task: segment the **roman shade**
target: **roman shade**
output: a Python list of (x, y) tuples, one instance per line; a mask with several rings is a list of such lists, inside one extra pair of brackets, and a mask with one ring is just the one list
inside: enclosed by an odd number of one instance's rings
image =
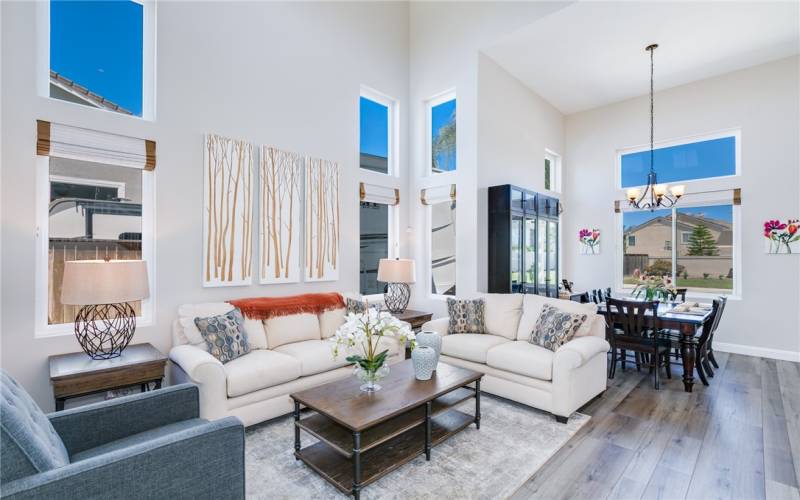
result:
[(36, 151), (37, 155), (57, 157), (150, 170), (154, 170), (156, 163), (156, 141), (142, 139), (50, 122), (37, 119), (37, 138)]
[(360, 197), (360, 201), (389, 205), (398, 205), (400, 200), (399, 189), (369, 184), (361, 182), (359, 187)]
[(425, 205), (431, 205), (447, 201), (456, 201), (456, 187), (455, 183), (450, 185), (445, 185), (428, 188), (421, 190), (420, 196), (421, 202)]

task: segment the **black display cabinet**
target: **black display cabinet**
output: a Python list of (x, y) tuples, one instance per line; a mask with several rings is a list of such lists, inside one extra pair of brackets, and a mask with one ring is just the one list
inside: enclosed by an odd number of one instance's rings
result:
[(488, 288), (490, 293), (532, 293), (554, 297), (558, 297), (559, 258), (559, 199), (511, 185), (501, 185), (488, 188), (488, 221)]

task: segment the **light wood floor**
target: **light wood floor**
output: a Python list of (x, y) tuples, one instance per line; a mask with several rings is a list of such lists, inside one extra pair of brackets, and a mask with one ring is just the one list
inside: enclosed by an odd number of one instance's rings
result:
[(683, 499), (800, 499), (800, 364), (738, 355), (720, 353), (716, 356), (720, 365), (708, 388), (697, 383), (692, 394), (683, 392), (680, 367), (673, 366), (673, 380), (663, 377), (660, 391), (653, 390), (651, 374), (630, 369), (624, 374), (619, 368), (606, 393), (579, 410), (594, 417), (559, 452), (515, 493), (513, 500), (534, 499)]

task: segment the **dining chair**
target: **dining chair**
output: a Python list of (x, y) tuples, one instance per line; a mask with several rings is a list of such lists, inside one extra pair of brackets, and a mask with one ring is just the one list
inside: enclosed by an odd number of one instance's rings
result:
[[(695, 367), (699, 378), (704, 386), (709, 386), (708, 378), (714, 378), (714, 373), (711, 366), (710, 353), (711, 340), (721, 318), (726, 300), (724, 296), (713, 300), (711, 313), (701, 327), (700, 334), (697, 338), (695, 361)], [(681, 336), (679, 332), (666, 330), (661, 333), (669, 339), (671, 346), (675, 351), (680, 353), (680, 345)]]
[(686, 294), (688, 289), (686, 288), (676, 288), (675, 292), (670, 294), (670, 296), (671, 300), (675, 301), (679, 298), (680, 298), (680, 302), (686, 302)]
[(654, 374), (654, 389), (659, 390), (659, 375), (662, 364), (666, 367), (667, 378), (671, 378), (671, 370), (669, 360), (669, 355), (671, 344), (669, 339), (662, 337), (657, 314), (659, 301), (634, 301), (609, 298), (606, 301), (606, 311), (607, 338), (611, 346), (612, 352), (609, 370), (609, 378), (613, 378), (615, 374), (618, 350), (622, 355), (621, 362), (624, 370), (625, 352), (632, 351), (643, 356), (637, 356), (637, 362), (641, 360), (649, 364)]
[(718, 326), (720, 322), (726, 306), (727, 302), (727, 296), (719, 296), (720, 303), (720, 308), (717, 315), (716, 323), (713, 327), (709, 337), (707, 341), (707, 358), (710, 363), (713, 367), (718, 369), (719, 366), (714, 356), (713, 345), (713, 338)]

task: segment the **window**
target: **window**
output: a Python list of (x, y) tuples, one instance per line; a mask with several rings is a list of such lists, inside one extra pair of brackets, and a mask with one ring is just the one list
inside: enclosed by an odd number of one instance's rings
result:
[[(738, 132), (695, 142), (680, 143), (654, 149), (654, 167), (660, 183), (688, 181), (736, 175), (738, 171)], [(622, 188), (635, 187), (645, 184), (650, 167), (650, 156), (649, 149), (624, 152), (620, 155), (620, 176)]]
[[(726, 203), (717, 205), (688, 206), (652, 212), (623, 212), (623, 235), (627, 242), (623, 257), (623, 284), (631, 286), (636, 282), (632, 272), (637, 269), (652, 274), (672, 277), (678, 287), (697, 292), (714, 293), (731, 293), (734, 289), (734, 262), (733, 255), (734, 227), (733, 204)], [(673, 234), (681, 234), (681, 245), (673, 252)], [(632, 249), (631, 238), (638, 238), (636, 249)]]
[(360, 294), (365, 295), (370, 295), (383, 293), (383, 285), (377, 281), (378, 265), (380, 259), (389, 257), (389, 217), (390, 207), (384, 204), (360, 202)]
[(627, 243), (629, 247), (637, 246), (636, 245), (636, 236), (634, 235), (631, 235), (627, 236)]
[(360, 164), (361, 168), (385, 174), (391, 173), (389, 160), (391, 139), (389, 131), (390, 127), (390, 105), (376, 102), (377, 96), (370, 99), (361, 95), (360, 100)]
[(431, 293), (435, 295), (446, 295), (455, 296), (456, 292), (456, 200), (447, 200), (430, 204), (431, 236)]
[[(113, 260), (146, 259), (147, 247), (152, 243), (144, 238), (143, 205), (151, 195), (145, 176), (153, 175), (141, 169), (124, 167), (56, 157), (44, 158), (47, 165), (48, 175), (44, 177), (47, 196), (42, 202), (47, 204), (46, 242), (47, 246), (46, 325), (71, 324), (74, 320), (79, 306), (62, 305), (60, 301), (64, 262), (71, 260), (89, 260), (109, 258)], [(138, 316), (143, 316), (143, 304), (139, 301), (132, 304)]]
[(148, 20), (152, 13), (153, 4), (127, 0), (94, 2), (84, 1), (51, 0), (49, 4), (49, 58), (48, 95), (53, 98), (128, 115), (143, 116), (151, 98), (152, 78), (153, 40), (147, 34), (153, 31)]
[(457, 167), (456, 100), (454, 93), (449, 93), (433, 100), (428, 103), (429, 109), (429, 143), (428, 147), (431, 169), (432, 173), (454, 172)]
[(546, 149), (544, 160), (544, 186), (545, 190), (556, 192), (560, 192), (560, 179), (561, 161), (560, 156)]

